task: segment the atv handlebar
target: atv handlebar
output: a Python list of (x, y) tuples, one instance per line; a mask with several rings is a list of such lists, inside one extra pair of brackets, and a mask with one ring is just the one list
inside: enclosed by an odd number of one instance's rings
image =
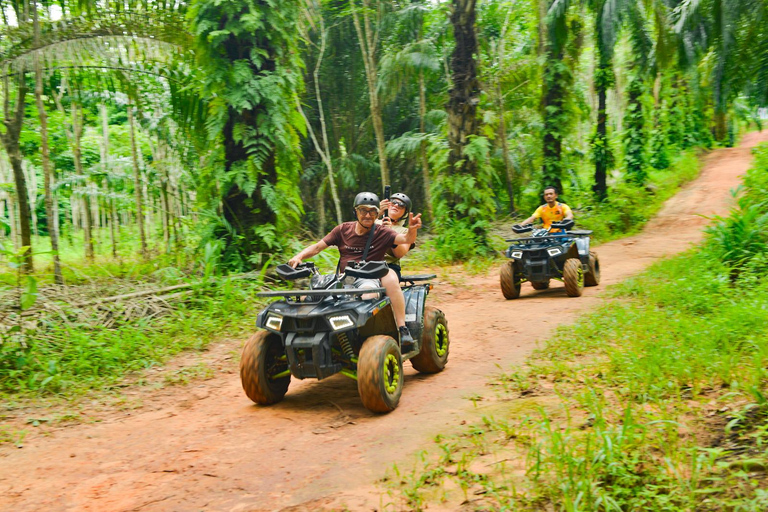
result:
[(276, 271), (279, 277), (286, 280), (293, 280), (311, 276), (316, 270), (314, 263), (310, 262), (306, 262), (298, 265), (295, 269), (287, 264), (281, 264), (276, 267)]
[(568, 230), (572, 228), (575, 224), (574, 219), (564, 219), (557, 222), (553, 222), (550, 229), (557, 229)]
[(345, 269), (345, 275), (356, 278), (369, 279), (379, 279), (387, 275), (390, 269), (384, 261), (372, 261), (368, 262), (350, 262)]
[(512, 230), (516, 233), (524, 233), (532, 231), (533, 227), (533, 225), (532, 224), (522, 225), (516, 224), (512, 226)]

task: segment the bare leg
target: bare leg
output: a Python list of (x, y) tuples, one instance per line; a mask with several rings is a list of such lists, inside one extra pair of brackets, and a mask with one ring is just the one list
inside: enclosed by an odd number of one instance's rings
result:
[(395, 319), (398, 327), (405, 326), (405, 303), (404, 296), (397, 277), (396, 273), (390, 269), (388, 274), (381, 279), (382, 284), (386, 291), (386, 295), (390, 298)]

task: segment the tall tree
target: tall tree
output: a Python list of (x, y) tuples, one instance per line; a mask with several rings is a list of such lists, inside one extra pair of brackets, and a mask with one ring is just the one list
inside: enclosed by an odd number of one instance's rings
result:
[[(33, 64), (35, 76), (35, 97), (40, 125), (41, 151), (41, 159), (44, 176), (44, 182), (45, 208), (54, 266), (54, 280), (56, 284), (64, 284), (59, 255), (58, 228), (55, 218), (54, 199), (53, 192), (55, 179), (55, 175), (50, 156), (47, 114), (43, 99), (43, 80), (42, 65), (39, 54), (35, 53), (33, 57)], [(39, 45), (40, 29), (39, 11), (40, 7), (38, 2), (34, 2), (34, 37)]]
[[(375, 0), (375, 12), (369, 0), (362, 0), (362, 4), (359, 8), (356, 0), (349, 0), (349, 5), (362, 54), (368, 91), (372, 122), (376, 139), (377, 149), (379, 160), (382, 187), (390, 184), (389, 170), (386, 155), (386, 145), (382, 115), (378, 89), (378, 60), (377, 56), (380, 39), (379, 34), (383, 9), (382, 0)], [(376, 15), (375, 23), (371, 20), (372, 12)]]
[(567, 43), (569, 35), (568, 10), (570, 6), (570, 0), (538, 0), (547, 4), (546, 29), (543, 37), (544, 61), (541, 110), (543, 120), (542, 177), (545, 185), (557, 187), (558, 191), (562, 191), (562, 178), (564, 170), (563, 153), (563, 140), (571, 123), (567, 109), (567, 96), (573, 77), (570, 69), (565, 60)]
[(489, 168), (487, 139), (478, 137), (479, 127), (477, 108), (479, 103), (480, 87), (477, 72), (476, 0), (453, 0), (450, 17), (456, 43), (450, 59), (451, 85), (447, 107), (448, 143), (447, 165), (439, 173), (436, 188), (440, 194), (437, 218), (445, 231), (455, 231), (459, 237), (463, 231), (472, 236), (472, 240), (467, 240), (475, 251), (482, 252), (488, 245), (487, 232), (489, 219), (493, 211), (492, 192), (490, 188), (491, 172)]
[(303, 207), (298, 191), (298, 130), (303, 129), (303, 120), (295, 109), (294, 95), (303, 86), (297, 42), (300, 35), (298, 25), (300, 9), (298, 2), (275, 2), (271, 0), (198, 0), (192, 3), (191, 15), (202, 73), (203, 94), (208, 100), (207, 126), (209, 138), (223, 142), (223, 172), (217, 173), (221, 186), (224, 220), (228, 228), (222, 228), (218, 234), (228, 242), (230, 264), (243, 267), (257, 264), (259, 253), (274, 251), (279, 241), (278, 233), (296, 226)]
[(3, 82), (4, 119), (5, 131), (0, 133), (0, 137), (12, 167), (18, 206), (18, 221), (22, 247), (29, 247), (24, 258), (24, 271), (33, 272), (31, 228), (30, 224), (31, 212), (26, 180), (22, 165), (23, 158), (20, 147), (20, 137), (24, 119), (24, 112), (26, 95), (28, 91), (23, 65), (16, 72), (17, 81), (15, 107), (12, 111), (10, 106), (12, 93), (9, 83), (9, 73), (6, 66)]

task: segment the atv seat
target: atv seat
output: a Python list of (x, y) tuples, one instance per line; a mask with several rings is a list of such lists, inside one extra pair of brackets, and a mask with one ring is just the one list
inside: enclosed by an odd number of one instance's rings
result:
[(413, 283), (417, 282), (426, 281), (436, 278), (436, 274), (424, 274), (420, 275), (404, 275), (400, 277), (400, 282), (408, 282)]

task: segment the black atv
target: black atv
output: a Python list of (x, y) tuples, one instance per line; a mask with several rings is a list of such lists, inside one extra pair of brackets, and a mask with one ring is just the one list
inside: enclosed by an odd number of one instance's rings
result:
[[(598, 255), (590, 250), (590, 236), (593, 231), (583, 230), (567, 231), (575, 225), (573, 219), (552, 223), (550, 229), (534, 229), (532, 225), (521, 226), (517, 224), (511, 227), (516, 234), (531, 233), (530, 237), (506, 240), (511, 243), (506, 252), (506, 256), (511, 259), (501, 268), (500, 275), (501, 290), (506, 299), (514, 299), (519, 297), (522, 283), (528, 280), (536, 290), (548, 289), (551, 278), (564, 281), (567, 295), (574, 297), (581, 296), (584, 286), (597, 286), (600, 281), (600, 269)], [(559, 232), (551, 233), (552, 229), (559, 229)]]
[(252, 336), (243, 347), (240, 369), (242, 384), (247, 396), (256, 403), (264, 405), (276, 403), (284, 398), (292, 376), (300, 379), (315, 378), (320, 380), (339, 373), (356, 380), (363, 405), (373, 412), (389, 412), (397, 407), (403, 388), (403, 361), (408, 359), (418, 372), (433, 373), (443, 371), (448, 358), (449, 340), (447, 323), (443, 312), (424, 303), (433, 285), (427, 282), (436, 275), (403, 276), (401, 280), (406, 304), (406, 324), (416, 342), (416, 348), (408, 353), (401, 353), (400, 339), (390, 301), (382, 287), (356, 287), (363, 283), (375, 286), (376, 281), (358, 281), (380, 279), (390, 270), (384, 262), (367, 262), (362, 264), (350, 263), (343, 274), (321, 275), (312, 263), (302, 263), (294, 269), (284, 264), (277, 267), (278, 276), (288, 280), (310, 277), (310, 289), (261, 292), (259, 296), (284, 298), (271, 304), (258, 315), (257, 327), (263, 329)]

